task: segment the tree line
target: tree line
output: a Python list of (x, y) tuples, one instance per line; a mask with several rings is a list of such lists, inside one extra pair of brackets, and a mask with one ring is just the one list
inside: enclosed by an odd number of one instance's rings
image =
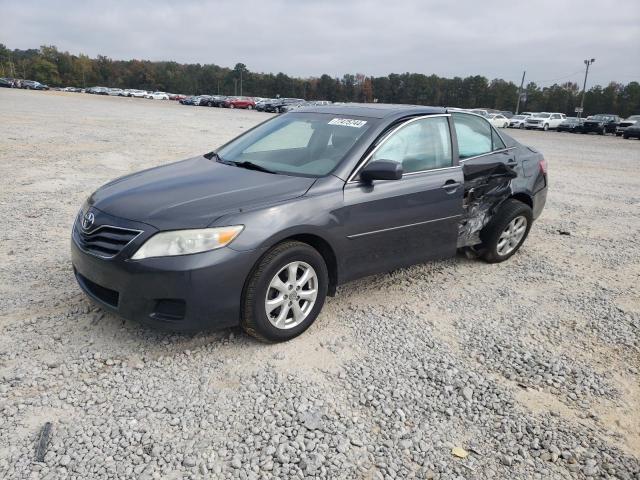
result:
[[(36, 80), (51, 86), (74, 86), (78, 87), (101, 86), (167, 91), (172, 93), (239, 95), (270, 97), (276, 96), (349, 102), (372, 102), (435, 105), (465, 108), (491, 108), (514, 111), (518, 95), (518, 86), (512, 82), (499, 79), (490, 80), (480, 75), (450, 78), (414, 73), (391, 74), (377, 77), (360, 74), (346, 74), (337, 79), (326, 74), (316, 78), (297, 78), (282, 74), (252, 72), (242, 63), (237, 63), (233, 69), (212, 64), (183, 64), (171, 61), (114, 60), (102, 55), (92, 58), (83, 54), (76, 55), (60, 51), (54, 46), (43, 46), (38, 49), (11, 50), (0, 43), (0, 76)], [(640, 114), (640, 83), (633, 81), (626, 84), (612, 82), (605, 86), (595, 85), (585, 93), (585, 114), (612, 113), (625, 117), (634, 114)], [(555, 111), (573, 115), (575, 107), (580, 105), (581, 89), (575, 82), (569, 82), (542, 87), (532, 82), (523, 87), (526, 99), (520, 106), (520, 111)]]

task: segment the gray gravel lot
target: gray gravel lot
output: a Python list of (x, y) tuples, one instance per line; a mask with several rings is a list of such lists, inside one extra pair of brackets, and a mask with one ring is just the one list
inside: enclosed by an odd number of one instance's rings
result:
[[(399, 478), (481, 479), (492, 478), (640, 478), (640, 172), (640, 141), (546, 132), (510, 131), (515, 137), (543, 151), (549, 163), (551, 183), (547, 207), (521, 251), (506, 263), (494, 265), (459, 257), (365, 279), (341, 288), (306, 334), (286, 344), (263, 345), (237, 329), (192, 335), (158, 333), (124, 321), (93, 307), (75, 285), (69, 262), (70, 227), (83, 199), (105, 181), (133, 171), (204, 153), (269, 116), (255, 112), (181, 106), (172, 102), (0, 89), (0, 215), (4, 222), (0, 234), (0, 478), (20, 479), (163, 478)], [(36, 461), (36, 441), (45, 422), (52, 422), (51, 438), (42, 462)]]

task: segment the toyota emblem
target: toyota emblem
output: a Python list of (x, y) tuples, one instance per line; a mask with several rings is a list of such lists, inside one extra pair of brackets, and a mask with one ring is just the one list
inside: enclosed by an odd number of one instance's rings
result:
[(93, 212), (88, 212), (83, 216), (82, 221), (82, 227), (85, 231), (86, 230), (90, 229), (94, 222), (95, 218)]

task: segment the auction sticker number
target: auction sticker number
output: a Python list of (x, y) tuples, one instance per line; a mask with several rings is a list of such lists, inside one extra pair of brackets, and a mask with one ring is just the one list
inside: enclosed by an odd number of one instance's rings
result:
[(335, 118), (327, 123), (331, 125), (348, 126), (346, 127), (360, 128), (364, 126), (368, 121), (354, 119), (340, 118)]

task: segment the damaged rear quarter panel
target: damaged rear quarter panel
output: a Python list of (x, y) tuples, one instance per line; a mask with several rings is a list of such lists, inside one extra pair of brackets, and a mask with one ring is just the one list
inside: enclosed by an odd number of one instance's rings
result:
[(500, 161), (495, 163), (467, 164), (463, 165), (464, 183), (463, 217), (460, 223), (457, 244), (458, 248), (481, 244), (480, 233), (484, 227), (491, 219), (502, 202), (513, 195), (512, 180), (518, 176), (515, 170)]

